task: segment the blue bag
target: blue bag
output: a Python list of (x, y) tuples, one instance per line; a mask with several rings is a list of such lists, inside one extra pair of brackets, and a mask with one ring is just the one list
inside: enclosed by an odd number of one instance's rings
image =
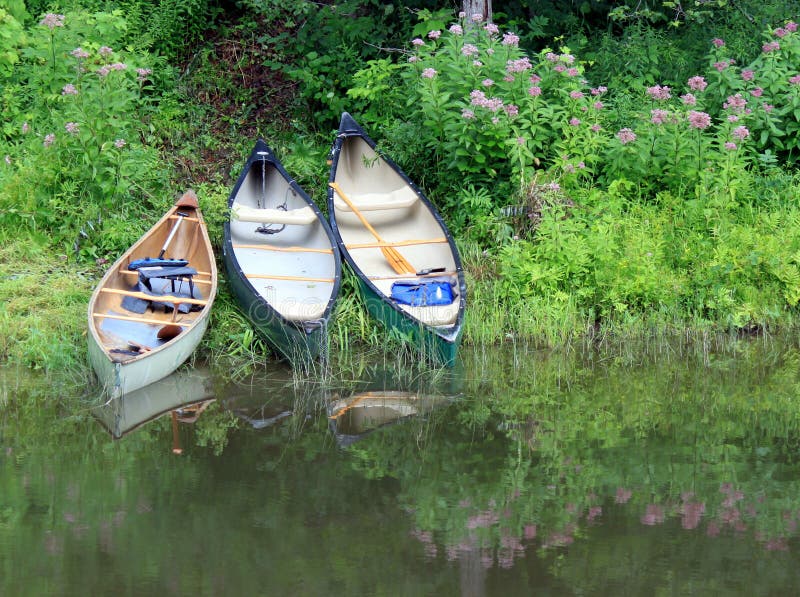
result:
[(451, 283), (446, 280), (432, 280), (421, 281), (399, 281), (392, 284), (390, 297), (398, 303), (414, 306), (428, 306), (447, 305), (453, 303), (454, 297)]

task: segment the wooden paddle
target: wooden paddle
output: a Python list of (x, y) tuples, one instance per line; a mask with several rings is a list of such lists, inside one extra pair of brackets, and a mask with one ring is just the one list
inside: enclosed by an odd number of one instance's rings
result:
[(379, 235), (353, 203), (345, 194), (336, 182), (330, 182), (329, 186), (336, 191), (342, 199), (381, 245), (381, 251), (384, 256), (393, 270), (399, 274), (403, 274), (407, 273), (414, 274), (416, 270), (399, 252), (396, 248), (388, 245)]

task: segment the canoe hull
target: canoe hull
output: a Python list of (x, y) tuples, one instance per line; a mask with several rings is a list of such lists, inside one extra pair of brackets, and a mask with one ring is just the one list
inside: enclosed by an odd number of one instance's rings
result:
[[(332, 233), (326, 219), (308, 195), (290, 176), (269, 146), (259, 138), (229, 197), (230, 218), (224, 223), (223, 258), (230, 287), (243, 313), (257, 331), (279, 355), (293, 364), (305, 366), (327, 352), (327, 327), (338, 295), (341, 279), (341, 259)], [(260, 214), (267, 219), (280, 215), (281, 222), (267, 225), (258, 223)]]
[[(124, 395), (145, 387), (169, 375), (183, 363), (198, 346), (207, 328), (217, 288), (217, 269), (210, 241), (194, 192), (186, 192), (160, 220), (110, 267), (96, 288), (89, 302), (88, 315), (88, 358), (103, 389), (112, 396)], [(164, 293), (145, 295), (134, 284), (142, 278), (128, 267), (133, 262), (159, 254), (159, 249), (168, 245), (167, 258), (186, 259), (194, 271), (191, 284), (184, 279), (172, 278), (172, 289)], [(156, 300), (139, 308), (124, 301), (130, 298), (141, 300), (141, 296), (174, 299), (174, 305), (183, 303), (177, 298), (184, 298), (199, 306), (199, 310), (166, 309)], [(181, 291), (186, 286), (197, 299)]]
[[(338, 133), (330, 154), (331, 165), (328, 194), (328, 210), (332, 230), (344, 259), (356, 275), (363, 300), (372, 317), (410, 342), (423, 358), (436, 364), (451, 367), (456, 363), (466, 307), (466, 283), (459, 255), (454, 241), (438, 211), (422, 192), (394, 162), (378, 150), (375, 143), (347, 113), (343, 113)], [(455, 299), (451, 304), (414, 305), (401, 304), (391, 296), (393, 283), (400, 280), (420, 283), (432, 279), (450, 282)], [(400, 253), (400, 259), (393, 257), (388, 248), (396, 255)]]

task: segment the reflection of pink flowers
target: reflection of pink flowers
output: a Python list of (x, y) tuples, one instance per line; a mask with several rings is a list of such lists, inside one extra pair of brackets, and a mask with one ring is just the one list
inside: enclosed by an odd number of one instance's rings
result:
[(682, 519), (681, 523), (683, 528), (688, 530), (695, 529), (699, 526), (701, 518), (705, 511), (705, 503), (686, 501), (681, 507), (682, 515)]
[(641, 518), (642, 524), (652, 526), (663, 523), (665, 519), (665, 514), (663, 506), (656, 504), (648, 504), (645, 514)]
[(586, 518), (590, 522), (602, 514), (602, 506), (593, 506), (589, 508)]
[(537, 525), (533, 524), (529, 524), (524, 526), (523, 531), (523, 535), (524, 539), (529, 540), (533, 540), (537, 535)]
[(495, 524), (499, 521), (499, 517), (495, 512), (489, 511), (483, 511), (469, 518), (466, 525), (466, 529), (487, 528)]
[(621, 487), (616, 490), (615, 502), (618, 504), (624, 504), (628, 502), (632, 496), (632, 491)]

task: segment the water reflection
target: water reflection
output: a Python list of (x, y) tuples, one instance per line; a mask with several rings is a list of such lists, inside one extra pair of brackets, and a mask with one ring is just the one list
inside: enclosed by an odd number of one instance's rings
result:
[[(214, 375), (201, 384), (182, 379), (160, 397), (119, 404), (102, 426), (69, 412), (46, 385), (22, 395), (9, 390), (10, 408), (0, 412), (0, 556), (16, 574), (0, 578), (1, 594), (47, 593), (44, 578), (70, 593), (97, 593), (83, 580), (111, 575), (134, 592), (190, 593), (281, 594), (396, 594), (399, 586), (408, 594), (650, 594), (654, 593), (797, 594), (800, 582), (796, 564), (800, 518), (800, 350), (747, 343), (731, 354), (693, 356), (675, 352), (633, 365), (629, 361), (580, 359), (573, 354), (463, 350), (463, 370), (456, 380), (433, 371), (358, 362), (325, 379), (306, 379), (278, 367), (232, 383)], [(175, 439), (173, 423), (179, 425), (180, 460), (163, 447)], [(208, 538), (225, 549), (207, 554)], [(106, 428), (126, 439), (109, 443)]]
[[(100, 406), (93, 409), (93, 414), (115, 439), (119, 439), (143, 425), (171, 411), (172, 413), (174, 435), (177, 435), (177, 423), (193, 424), (215, 398), (212, 375), (204, 367), (194, 369), (183, 369), (143, 388), (108, 400)], [(176, 453), (182, 452), (176, 448)]]

